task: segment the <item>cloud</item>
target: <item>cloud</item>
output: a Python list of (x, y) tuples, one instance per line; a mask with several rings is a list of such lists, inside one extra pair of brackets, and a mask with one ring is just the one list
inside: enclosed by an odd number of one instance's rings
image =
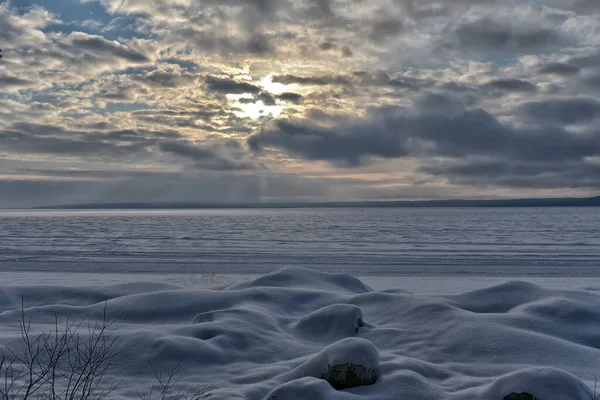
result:
[(302, 103), (304, 98), (305, 97), (300, 94), (291, 92), (284, 92), (277, 96), (277, 99), (287, 102), (295, 104), (300, 104)]
[(536, 91), (536, 86), (530, 82), (518, 79), (495, 79), (488, 82), (481, 87), (485, 90), (489, 90), (494, 91), (494, 90), (511, 92), (525, 92)]
[(16, 88), (20, 89), (32, 86), (33, 82), (25, 79), (23, 79), (13, 76), (4, 75), (0, 74), (0, 87), (7, 88)]
[(570, 39), (566, 33), (560, 30), (560, 27), (542, 13), (534, 9), (516, 7), (509, 11), (496, 12), (492, 9), (489, 14), (484, 12), (471, 12), (460, 19), (452, 29), (450, 40), (460, 49), (489, 52), (504, 51), (522, 52), (533, 51), (543, 51), (553, 48), (557, 48), (567, 44)]
[(551, 74), (569, 76), (578, 74), (582, 69), (578, 67), (564, 63), (554, 62), (543, 65), (539, 68), (538, 72), (544, 74)]
[(374, 156), (391, 158), (409, 155), (406, 144), (398, 135), (394, 134), (389, 126), (373, 123), (356, 121), (356, 124), (339, 126), (333, 129), (318, 126), (306, 121), (291, 122), (285, 121), (276, 121), (272, 125), (249, 137), (248, 144), (252, 150), (258, 151), (268, 147), (276, 147), (298, 156), (312, 160), (325, 160), (342, 165), (353, 166), (363, 165), (367, 157)]
[[(140, 181), (136, 188), (147, 197), (162, 196), (160, 186), (177, 180), (176, 196), (197, 196), (199, 191), (188, 189), (196, 179), (227, 198), (227, 187), (205, 176), (242, 176), (249, 179), (273, 170), (286, 176), (277, 182), (283, 193), (304, 199), (314, 195), (364, 198), (409, 196), (430, 197), (470, 193), (494, 195), (514, 187), (514, 194), (531, 193), (526, 187), (553, 188), (556, 193), (579, 193), (574, 188), (593, 188), (594, 165), (600, 163), (598, 130), (600, 93), (600, 9), (595, 0), (553, 0), (496, 2), (489, 0), (380, 0), (372, 1), (314, 0), (208, 0), (204, 1), (132, 0), (86, 0), (68, 10), (56, 2), (31, 0), (25, 8), (12, 1), (0, 4), (0, 41), (5, 54), (0, 66), (0, 178), (78, 180), (82, 195), (72, 186), (24, 184), (19, 189), (36, 187), (35, 197), (44, 191), (75, 200), (98, 198), (137, 198), (135, 192), (121, 197), (121, 180)], [(255, 116), (260, 105), (276, 106), (277, 113)], [(251, 184), (240, 184), (251, 198), (258, 198)], [(133, 167), (154, 172), (142, 176), (126, 170)], [(73, 169), (90, 172), (89, 182), (84, 173), (57, 173)], [(317, 176), (324, 178), (317, 187), (306, 183)], [(91, 181), (102, 181), (103, 193), (97, 192)], [(175, 171), (173, 176), (153, 170)], [(12, 166), (23, 162), (18, 172)], [(81, 169), (81, 163), (95, 164)]]
[(360, 119), (348, 117), (340, 118), (336, 126), (320, 126), (308, 120), (278, 121), (248, 138), (248, 145), (255, 151), (271, 148), (276, 148), (305, 159), (330, 161), (335, 164), (357, 166), (369, 163), (373, 158), (438, 157), (460, 158), (475, 156), (500, 157), (520, 161), (539, 161), (559, 163), (600, 156), (600, 130), (593, 130), (585, 134), (571, 132), (557, 126), (517, 127), (502, 123), (483, 109), (477, 108), (434, 113), (419, 109), (371, 109), (370, 118)]
[(206, 84), (209, 91), (220, 93), (235, 94), (256, 94), (260, 93), (262, 89), (252, 84), (245, 82), (236, 81), (229, 78), (224, 78), (213, 76), (206, 76), (204, 80)]
[(520, 105), (518, 111), (522, 115), (528, 118), (543, 124), (553, 125), (557, 124), (561, 125), (581, 123), (585, 123), (600, 117), (600, 102), (591, 98), (566, 98), (564, 99), (555, 99), (549, 100), (528, 102)]
[(112, 56), (134, 63), (145, 63), (150, 61), (149, 57), (139, 51), (124, 45), (116, 41), (110, 41), (99, 35), (91, 35), (80, 32), (72, 32), (68, 38), (68, 42), (77, 48), (88, 52), (96, 57), (101, 57), (105, 55)]
[(600, 171), (600, 165), (584, 162), (565, 163), (563, 164), (516, 162), (512, 160), (465, 160), (460, 162), (438, 163), (433, 165), (421, 167), (420, 171), (434, 176), (448, 178), (451, 183), (468, 186), (490, 186), (513, 187), (525, 189), (550, 189), (565, 188), (578, 189), (583, 188), (600, 190), (600, 180), (596, 179)]
[(280, 83), (286, 85), (295, 84), (311, 86), (341, 85), (350, 85), (351, 83), (350, 79), (342, 76), (298, 76), (290, 74), (284, 75), (277, 75), (272, 77), (272, 81), (276, 83)]
[(254, 170), (258, 167), (250, 162), (242, 161), (234, 161), (224, 157), (214, 149), (202, 144), (198, 145), (188, 141), (169, 141), (160, 143), (160, 150), (166, 153), (170, 153), (188, 159), (193, 160), (199, 168), (207, 170), (227, 171), (248, 170)]
[(384, 18), (386, 19), (377, 20), (373, 25), (369, 36), (372, 41), (379, 42), (386, 40), (389, 37), (393, 37), (398, 35), (403, 29), (403, 25), (402, 21), (396, 18)]

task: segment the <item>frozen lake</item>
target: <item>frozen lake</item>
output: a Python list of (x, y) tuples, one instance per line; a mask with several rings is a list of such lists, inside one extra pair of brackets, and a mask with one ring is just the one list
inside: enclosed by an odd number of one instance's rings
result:
[(284, 266), (300, 266), (328, 272), (341, 271), (357, 275), (442, 276), (476, 276), (505, 277), (522, 276), (571, 277), (600, 276), (600, 208), (400, 208), (396, 209), (288, 209), (141, 211), (0, 211), (0, 272), (49, 271), (109, 273), (195, 273), (246, 274), (265, 273)]

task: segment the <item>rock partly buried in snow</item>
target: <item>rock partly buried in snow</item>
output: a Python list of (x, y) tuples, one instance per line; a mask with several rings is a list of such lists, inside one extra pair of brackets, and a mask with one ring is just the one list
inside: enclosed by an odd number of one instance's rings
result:
[(338, 389), (374, 384), (379, 376), (379, 352), (373, 343), (367, 340), (359, 338), (346, 338), (325, 348), (306, 362), (287, 374), (286, 379), (291, 380), (309, 376), (326, 380)]
[(506, 396), (505, 396), (503, 400), (538, 400), (536, 397), (528, 393), (524, 392), (522, 393), (512, 393)]
[[(534, 367), (516, 371), (500, 377), (495, 380), (480, 397), (484, 400), (496, 400), (502, 397), (498, 395), (501, 392), (504, 400), (539, 400), (537, 399), (550, 400), (556, 399), (565, 400), (579, 400), (589, 398), (584, 385), (578, 378), (564, 371), (548, 367)], [(510, 393), (507, 397), (505, 393)]]
[(363, 312), (358, 306), (349, 304), (334, 304), (314, 311), (300, 319), (294, 326), (298, 336), (327, 341), (333, 341), (355, 335), (363, 324)]
[(331, 365), (328, 366), (328, 372), (320, 378), (327, 381), (331, 386), (337, 390), (341, 390), (361, 386), (374, 384), (377, 380), (376, 370), (359, 364), (350, 363)]

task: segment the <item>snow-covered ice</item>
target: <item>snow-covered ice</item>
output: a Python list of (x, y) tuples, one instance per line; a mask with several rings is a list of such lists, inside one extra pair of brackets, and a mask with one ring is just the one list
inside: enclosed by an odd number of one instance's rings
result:
[[(585, 400), (600, 366), (600, 297), (595, 290), (556, 290), (521, 281), (512, 281), (455, 295), (412, 294), (408, 284), (382, 290), (373, 290), (359, 279), (346, 274), (330, 274), (294, 267), (283, 269), (218, 290), (189, 288), (171, 283), (145, 282), (106, 286), (75, 287), (42, 285), (0, 287), (0, 344), (4, 347), (16, 347), (20, 341), (18, 325), (21, 303), (24, 297), (26, 315), (33, 318), (36, 331), (54, 328), (54, 318), (93, 321), (101, 318), (105, 303), (109, 313), (120, 316), (114, 328), (123, 350), (119, 357), (118, 368), (110, 371), (111, 379), (124, 381), (112, 395), (116, 398), (134, 398), (154, 383), (148, 361), (165, 370), (184, 358), (179, 375), (181, 387), (190, 390), (211, 385), (211, 399), (335, 399), (424, 399), (467, 399), (500, 400), (511, 392), (529, 392), (544, 400)], [(329, 366), (345, 363), (362, 364), (376, 372), (375, 384), (338, 391), (322, 378)]]

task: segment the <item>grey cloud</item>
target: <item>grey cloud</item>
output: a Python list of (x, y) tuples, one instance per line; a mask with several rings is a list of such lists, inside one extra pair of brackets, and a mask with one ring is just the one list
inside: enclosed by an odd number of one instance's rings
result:
[(1, 12), (2, 10), (0, 9), (0, 39), (4, 46), (17, 42), (18, 38), (25, 33), (22, 27), (15, 26), (15, 24), (10, 21), (9, 16), (11, 14)]
[(403, 22), (396, 18), (387, 18), (380, 20), (376, 21), (371, 28), (371, 31), (369, 36), (372, 41), (379, 42), (383, 41), (391, 36), (397, 36), (403, 29)]
[(173, 71), (156, 70), (140, 75), (135, 75), (131, 77), (132, 80), (152, 86), (167, 88), (175, 88), (183, 84), (187, 84), (193, 82), (196, 77), (191, 74), (183, 74)]
[(529, 118), (545, 124), (571, 124), (588, 122), (593, 119), (600, 117), (600, 102), (594, 99), (588, 98), (568, 98), (566, 99), (558, 99), (530, 102), (523, 104), (518, 108), (517, 112)]
[(324, 51), (328, 51), (336, 48), (337, 47), (335, 43), (329, 42), (324, 42), (320, 44), (319, 45), (319, 49)]
[(582, 70), (579, 67), (564, 63), (555, 62), (553, 63), (549, 63), (544, 65), (539, 68), (538, 72), (544, 74), (548, 74), (563, 75), (568, 76), (577, 74)]
[(235, 94), (257, 94), (261, 92), (261, 88), (246, 82), (241, 82), (233, 80), (229, 78), (223, 78), (212, 76), (206, 76), (204, 80), (209, 90), (220, 93)]
[(9, 150), (14, 153), (27, 153), (46, 154), (66, 156), (89, 156), (105, 158), (119, 158), (133, 154), (149, 156), (151, 148), (161, 141), (180, 137), (180, 134), (174, 131), (120, 130), (107, 131), (103, 130), (70, 130), (59, 126), (21, 122), (12, 124), (9, 128), (0, 131), (0, 147)]
[(250, 53), (257, 54), (261, 54), (268, 53), (273, 51), (269, 39), (263, 35), (257, 34), (253, 34), (250, 38), (247, 43), (247, 49)]
[(256, 151), (269, 147), (278, 148), (305, 159), (325, 160), (354, 166), (368, 162), (371, 157), (398, 158), (409, 156), (420, 157), (430, 157), (441, 156), (455, 158), (469, 157), (474, 155), (504, 157), (516, 160), (533, 160), (560, 163), (570, 160), (578, 160), (588, 157), (600, 155), (600, 130), (585, 134), (575, 134), (557, 127), (540, 127), (516, 128), (502, 123), (486, 111), (479, 109), (469, 109), (448, 114), (400, 109), (371, 110), (371, 118), (364, 120), (348, 120), (331, 127), (320, 126), (305, 120), (281, 121), (262, 129), (248, 138), (248, 145)]
[(216, 157), (215, 152), (209, 149), (194, 145), (188, 142), (184, 142), (168, 141), (170, 142), (161, 143), (160, 148), (162, 151), (172, 153), (184, 157), (199, 161), (200, 160), (204, 160), (211, 159)]
[(568, 59), (568, 64), (576, 67), (583, 68), (591, 68), (600, 67), (600, 49), (594, 48), (593, 50), (587, 53), (579, 54), (573, 56)]
[(463, 48), (471, 48), (481, 50), (496, 50), (501, 49), (521, 51), (538, 51), (542, 48), (549, 46), (562, 44), (564, 39), (557, 29), (540, 25), (539, 21), (533, 21), (527, 25), (524, 23), (516, 26), (509, 20), (503, 21), (496, 20), (490, 17), (484, 17), (479, 19), (462, 21), (455, 29), (453, 33), (455, 35), (458, 45)]
[(262, 101), (264, 105), (268, 106), (272, 106), (276, 105), (276, 100), (274, 96), (269, 93), (265, 92), (261, 92), (257, 97), (257, 101), (258, 100)]
[(151, 60), (145, 55), (138, 51), (123, 45), (115, 41), (110, 41), (101, 36), (84, 34), (79, 32), (76, 32), (70, 35), (71, 43), (80, 49), (86, 50), (98, 55), (103, 54), (110, 54), (116, 57), (135, 63), (144, 63)]
[(587, 92), (590, 88), (592, 93), (596, 94), (598, 89), (600, 88), (600, 71), (596, 73), (589, 74), (581, 79), (581, 85), (582, 89), (586, 90)]
[(549, 163), (515, 162), (514, 160), (498, 159), (496, 160), (468, 160), (439, 163), (421, 167), (418, 171), (431, 175), (448, 178), (451, 184), (478, 186), (502, 186), (506, 187), (551, 189), (558, 188), (587, 188), (600, 189), (600, 166), (580, 161), (560, 164)]
[(256, 166), (248, 162), (233, 161), (226, 158), (221, 155), (215, 150), (206, 146), (198, 145), (188, 141), (170, 141), (159, 144), (161, 151), (172, 154), (195, 161), (197, 166), (203, 169), (223, 171), (250, 170), (256, 169)]
[(17, 77), (4, 75), (0, 75), (0, 89), (3, 87), (25, 87), (30, 86), (33, 82), (28, 80), (19, 78)]
[(303, 98), (304, 98), (301, 94), (290, 92), (284, 92), (277, 96), (278, 99), (287, 102), (295, 104), (300, 104), (303, 102)]
[(433, 86), (434, 82), (430, 80), (424, 80), (412, 77), (401, 76), (391, 77), (388, 73), (381, 71), (375, 73), (355, 72), (355, 75), (360, 79), (359, 84), (365, 86), (386, 86), (398, 89), (408, 89), (416, 91)]
[(353, 55), (353, 53), (349, 46), (346, 46), (342, 47), (342, 56), (345, 57), (352, 57)]
[(320, 13), (321, 16), (326, 17), (332, 17), (334, 14), (332, 7), (332, 0), (311, 0), (315, 3), (316, 7)]
[[(218, 146), (200, 145), (182, 139), (182, 135), (175, 131), (119, 130), (105, 131), (74, 131), (55, 126), (26, 123), (16, 123), (9, 129), (0, 131), (0, 147), (9, 150), (14, 153), (33, 153), (77, 157), (85, 156), (95, 158), (121, 159), (126, 156), (135, 155), (138, 159), (155, 157), (153, 150), (157, 147), (164, 153), (172, 154), (184, 159), (193, 160), (197, 168), (205, 170), (223, 171), (256, 170), (258, 166), (245, 160), (245, 155), (239, 147), (235, 148), (229, 143), (224, 143), (222, 148), (227, 150), (224, 156)], [(240, 160), (231, 160), (230, 157), (242, 158)]]
[(312, 85), (316, 86), (337, 85), (350, 85), (351, 81), (347, 78), (342, 76), (298, 76), (290, 74), (285, 75), (278, 75), (273, 77), (272, 80), (274, 82), (289, 85), (289, 84)]
[(265, 91), (263, 91), (251, 98), (244, 98), (237, 100), (241, 103), (246, 104), (252, 104), (261, 101), (264, 105), (269, 106), (273, 106), (277, 104), (277, 100), (285, 101), (289, 103), (298, 104), (302, 103), (303, 99), (303, 96), (297, 93), (287, 92), (275, 96)]
[(387, 132), (391, 127), (384, 125), (368, 124), (345, 126), (338, 129), (325, 128), (306, 123), (299, 123), (283, 121), (276, 121), (274, 126), (262, 129), (258, 134), (253, 135), (248, 138), (248, 144), (251, 149), (257, 151), (267, 147), (278, 147), (290, 153), (312, 160), (328, 160), (341, 165), (356, 166), (362, 165), (368, 157), (375, 156), (392, 158), (408, 155), (408, 150), (403, 140), (392, 132)]
[(522, 80), (516, 79), (495, 79), (483, 85), (482, 88), (485, 90), (495, 90), (513, 92), (513, 91), (520, 92), (527, 92), (536, 91), (536, 86), (530, 82)]

